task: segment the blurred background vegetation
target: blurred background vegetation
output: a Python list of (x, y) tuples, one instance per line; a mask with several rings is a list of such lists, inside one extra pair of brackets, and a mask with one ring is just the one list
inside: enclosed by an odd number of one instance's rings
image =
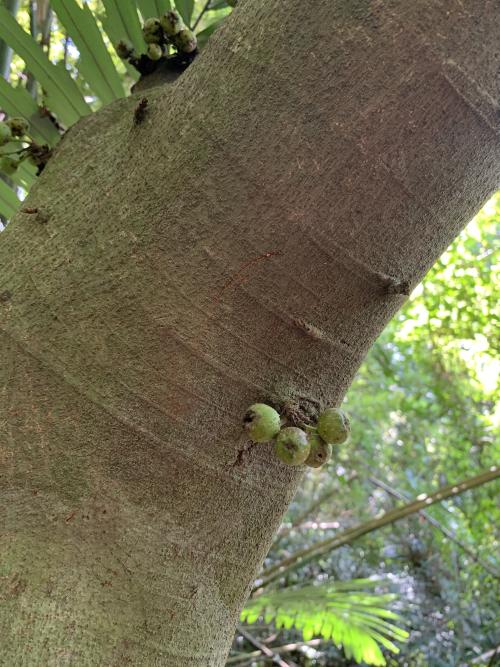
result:
[[(468, 479), (498, 464), (499, 456), (500, 411), (498, 401), (499, 355), (499, 277), (500, 195), (492, 198), (437, 263), (371, 349), (346, 398), (345, 407), (351, 416), (353, 431), (351, 442), (338, 449), (336, 459), (323, 469), (309, 471), (266, 560), (265, 571), (303, 549), (357, 527), (415, 499), (462, 480)], [(386, 653), (387, 664), (414, 667), (458, 667), (462, 665), (499, 665), (500, 654), (490, 653), (500, 642), (498, 536), (499, 520), (498, 481), (492, 481), (389, 524), (322, 553), (299, 569), (284, 572), (275, 582), (281, 587), (358, 578), (378, 578), (381, 590), (398, 594), (392, 606), (405, 619), (409, 637), (396, 656)], [(315, 641), (290, 653), (296, 665), (353, 665), (331, 643)], [(281, 631), (274, 641), (277, 646), (301, 642), (301, 633)], [(274, 636), (273, 626), (264, 623), (259, 629), (260, 637)], [(243, 660), (229, 664), (251, 665)], [(245, 644), (234, 644), (235, 653)]]
[[(499, 396), (499, 279), (500, 195), (493, 197), (437, 263), (370, 351), (344, 402), (354, 429), (349, 444), (338, 447), (332, 462), (321, 470), (310, 470), (281, 527), (244, 613), (227, 664), (242, 667), (257, 665), (305, 666), (374, 664), (415, 667), (489, 666), (500, 665), (498, 528), (500, 524), (498, 474), (500, 419)], [(21, 114), (30, 121), (35, 139), (53, 146), (76, 119), (127, 93), (139, 75), (115, 55), (113, 44), (125, 37), (141, 48), (140, 21), (175, 6), (168, 0), (37, 0), (0, 0), (0, 118)], [(223, 0), (177, 0), (177, 10), (197, 33), (200, 50), (236, 3)], [(36, 178), (34, 168), (24, 162), (21, 169), (0, 181), (0, 227), (8, 222)], [(24, 33), (25, 38), (7, 21), (7, 11)]]

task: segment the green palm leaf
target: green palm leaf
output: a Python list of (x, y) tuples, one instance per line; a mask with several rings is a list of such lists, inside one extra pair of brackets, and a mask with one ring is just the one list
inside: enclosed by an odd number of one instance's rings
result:
[(138, 52), (145, 51), (145, 44), (142, 35), (142, 31), (136, 4), (134, 0), (102, 0), (106, 13), (102, 18), (102, 24), (112, 43), (115, 44), (121, 40), (126, 40), (131, 43)]
[(218, 16), (214, 21), (201, 31), (196, 34), (198, 45), (201, 49), (205, 45), (209, 38), (221, 24), (226, 16), (226, 13)]
[(78, 68), (89, 86), (105, 105), (115, 99), (124, 96), (124, 89), (119, 75), (107, 50), (96, 22), (92, 13), (87, 5), (79, 6), (75, 0), (52, 0), (51, 4), (63, 26), (78, 49), (80, 56)]
[[(23, 161), (14, 174), (8, 176), (8, 180), (13, 182), (14, 184), (27, 190), (28, 190), (31, 185), (34, 181), (36, 177), (36, 167), (28, 161)], [(0, 156), (5, 155), (9, 155), (19, 150), (21, 146), (19, 142), (10, 142), (0, 147)]]
[(171, 5), (170, 0), (137, 0), (137, 4), (144, 20), (151, 17), (158, 17), (172, 8)]
[(372, 665), (386, 665), (380, 646), (395, 653), (400, 651), (392, 640), (401, 642), (407, 639), (408, 633), (386, 619), (400, 620), (399, 616), (384, 606), (394, 600), (394, 595), (382, 595), (366, 590), (375, 587), (379, 582), (368, 580), (355, 580), (346, 582), (329, 583), (318, 586), (309, 586), (298, 589), (286, 589), (266, 594), (250, 600), (241, 615), (242, 620), (251, 623), (263, 616), (266, 623), (273, 621), (277, 627), (289, 629), (293, 627), (301, 630), (306, 641), (316, 636), (332, 640), (337, 646), (342, 647), (347, 657)]
[(0, 179), (0, 214), (6, 219), (11, 218), (17, 210), (21, 202), (20, 201), (15, 193), (4, 181)]
[(48, 105), (52, 111), (65, 125), (70, 126), (80, 118), (92, 111), (83, 98), (76, 84), (71, 78), (68, 72), (63, 67), (59, 67), (50, 62), (48, 58), (41, 48), (29, 34), (24, 31), (5, 7), (0, 6), (0, 36), (25, 62), (29, 70), (44, 89), (47, 95)]
[(175, 0), (176, 9), (182, 17), (186, 25), (190, 25), (191, 17), (193, 12), (194, 6), (194, 0)]
[(27, 192), (36, 179), (36, 167), (33, 165), (25, 161), (20, 166), (15, 173), (9, 177), (16, 185), (23, 188), (24, 188)]
[(30, 131), (34, 139), (42, 143), (47, 143), (52, 146), (56, 144), (59, 140), (60, 136), (58, 131), (50, 120), (40, 114), (39, 107), (29, 93), (23, 87), (14, 87), (0, 76), (0, 108), (9, 115), (22, 117), (29, 121), (30, 125)]

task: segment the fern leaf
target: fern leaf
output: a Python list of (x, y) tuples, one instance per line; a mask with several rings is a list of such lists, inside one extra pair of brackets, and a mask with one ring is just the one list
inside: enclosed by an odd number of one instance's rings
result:
[(394, 600), (395, 596), (391, 594), (378, 594), (372, 591), (380, 582), (369, 580), (355, 580), (348, 582), (327, 583), (319, 586), (309, 586), (298, 589), (286, 589), (263, 595), (249, 601), (241, 616), (242, 620), (252, 623), (263, 616), (266, 623), (273, 621), (276, 626), (288, 629), (294, 627), (301, 631), (305, 640), (318, 636), (332, 640), (338, 647), (342, 647), (346, 656), (357, 661), (377, 666), (386, 664), (381, 647), (397, 654), (399, 650), (394, 641), (405, 641), (409, 634), (390, 621), (400, 621), (400, 617), (385, 606)]

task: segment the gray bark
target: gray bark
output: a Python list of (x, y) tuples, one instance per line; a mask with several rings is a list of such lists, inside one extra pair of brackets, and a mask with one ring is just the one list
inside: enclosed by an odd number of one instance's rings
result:
[(25, 204), (39, 213), (20, 212), (1, 236), (0, 251), (0, 378), (1, 550), (0, 663), (7, 665), (117, 665), (223, 666), (238, 614), (302, 473), (275, 461), (267, 444), (246, 448), (241, 417), (251, 402), (301, 397), (338, 404), (370, 345), (405, 299), (405, 285), (414, 286), (498, 184), (500, 158), (497, 65), (500, 17), (493, 2), (409, 2), (247, 0), (234, 13), (195, 64), (173, 85), (148, 90), (149, 110), (143, 123), (133, 126), (133, 110), (140, 96), (117, 102), (70, 129)]

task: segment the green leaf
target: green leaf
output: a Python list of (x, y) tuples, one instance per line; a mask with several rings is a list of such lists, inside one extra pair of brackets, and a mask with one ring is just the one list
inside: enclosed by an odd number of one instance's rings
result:
[(54, 146), (60, 140), (60, 134), (52, 122), (47, 118), (42, 116), (39, 108), (34, 100), (25, 89), (19, 86), (14, 87), (0, 76), (0, 108), (6, 112), (9, 116), (19, 116), (24, 118), (30, 122), (30, 133), (36, 141)]
[(94, 17), (88, 6), (80, 7), (75, 0), (52, 0), (52, 6), (65, 29), (80, 53), (78, 68), (89, 86), (105, 105), (116, 99), (124, 96), (124, 89), (119, 75), (108, 52)]
[(191, 17), (193, 12), (194, 6), (194, 0), (176, 0), (175, 2), (176, 8), (179, 13), (182, 17), (186, 25), (190, 26)]
[(346, 582), (328, 583), (318, 586), (309, 586), (298, 589), (286, 589), (263, 595), (249, 601), (242, 615), (242, 621), (253, 622), (263, 615), (268, 623), (273, 618), (276, 626), (288, 629), (294, 627), (302, 631), (305, 641), (317, 636), (333, 640), (338, 647), (342, 647), (347, 657), (372, 665), (386, 665), (385, 660), (378, 644), (395, 653), (399, 652), (398, 648), (391, 640), (405, 641), (409, 634), (385, 619), (397, 619), (401, 618), (383, 606), (394, 599), (394, 595), (380, 595), (374, 592), (367, 592), (380, 582), (369, 580), (355, 580)]
[(172, 8), (170, 0), (137, 0), (137, 4), (141, 13), (143, 20), (153, 17), (159, 17), (163, 14), (168, 11)]
[(83, 116), (92, 111), (83, 98), (76, 84), (65, 69), (51, 63), (41, 48), (28, 33), (23, 30), (5, 7), (0, 6), (0, 36), (25, 62), (29, 70), (45, 90), (47, 97), (47, 105), (50, 109), (66, 126), (70, 126)]
[(17, 186), (24, 188), (27, 192), (36, 179), (36, 167), (27, 161), (23, 161), (15, 173), (9, 177)]
[(1, 178), (0, 181), (0, 214), (7, 220), (11, 218), (17, 210), (21, 203), (13, 189), (6, 184)]
[[(36, 167), (28, 161), (24, 159), (21, 163), (15, 173), (8, 176), (9, 180), (13, 182), (18, 186), (23, 188), (27, 191), (35, 180), (36, 178)], [(0, 148), (0, 155), (9, 155), (20, 149), (21, 145), (17, 142), (10, 142)]]
[(218, 17), (208, 26), (203, 30), (196, 34), (198, 45), (200, 49), (205, 45), (209, 38), (215, 31), (223, 21), (226, 16), (225, 14), (219, 17)]
[(138, 52), (144, 52), (146, 47), (142, 35), (142, 31), (136, 4), (134, 0), (103, 0), (103, 4), (105, 8), (106, 14), (102, 19), (103, 26), (114, 46), (121, 40), (125, 40), (131, 43)]

